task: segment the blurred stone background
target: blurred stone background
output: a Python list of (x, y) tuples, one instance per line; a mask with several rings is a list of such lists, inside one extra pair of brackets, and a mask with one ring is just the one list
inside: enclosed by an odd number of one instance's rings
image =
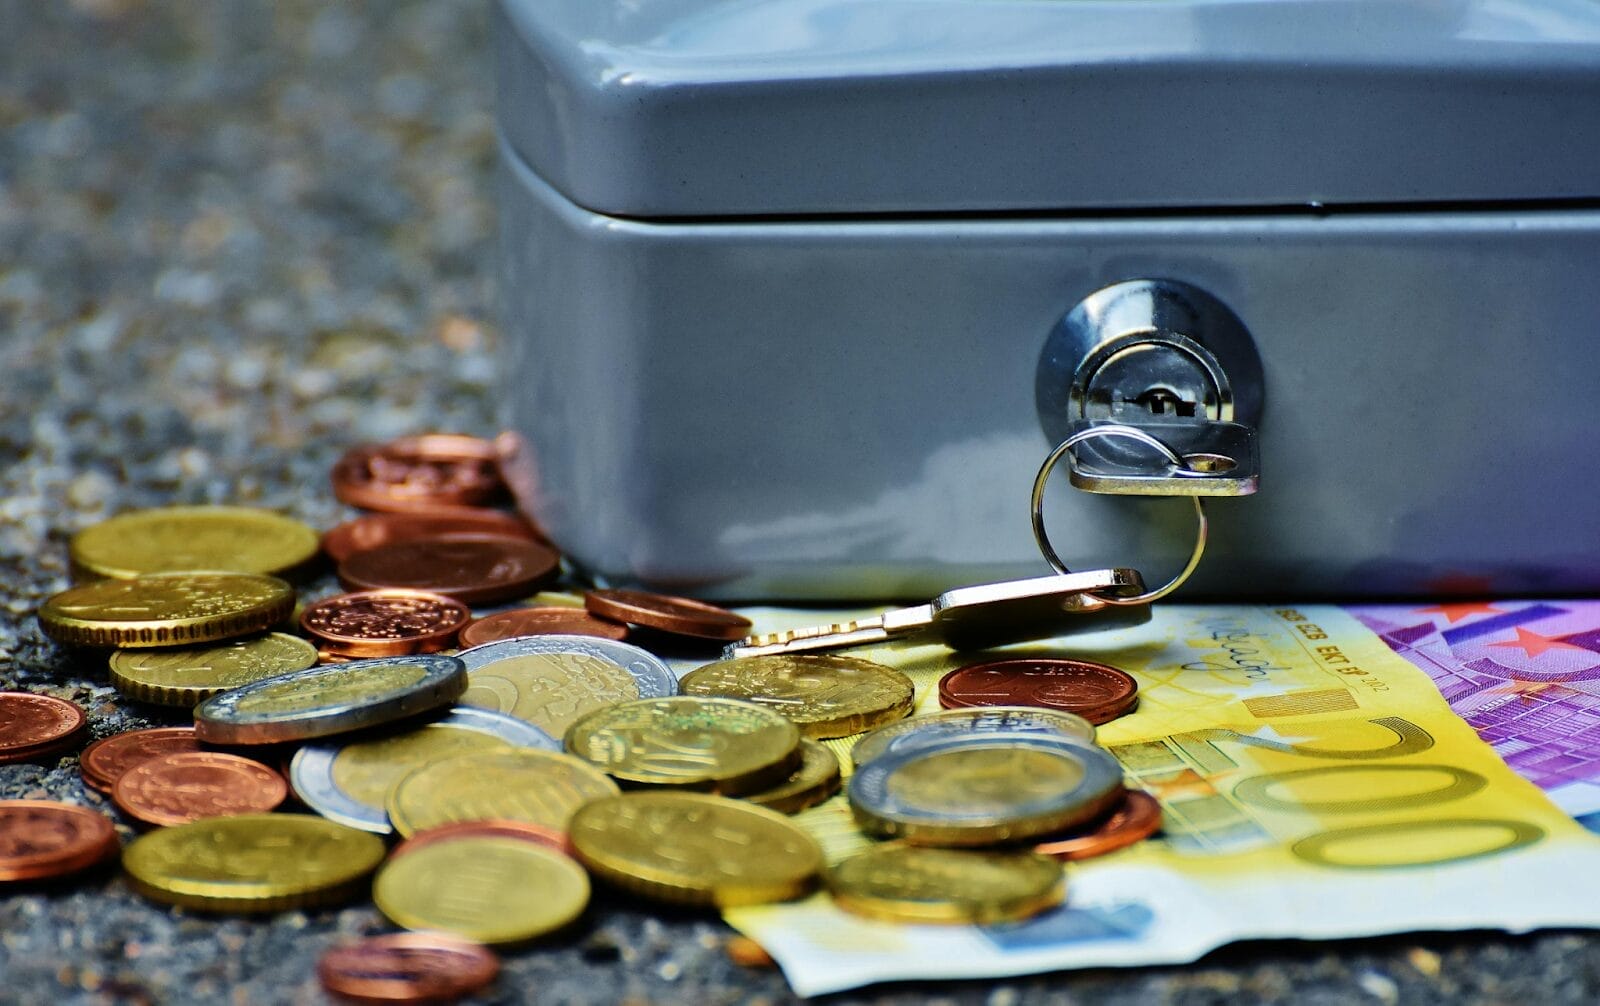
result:
[[(40, 636), (31, 614), (44, 597), (66, 586), (66, 541), (73, 531), (123, 509), (172, 503), (229, 502), (275, 507), (325, 529), (347, 514), (329, 493), (326, 471), (346, 445), (424, 430), (494, 433), (495, 330), (492, 279), (494, 137), (487, 0), (355, 4), (226, 0), (0, 0), (0, 684), (68, 697), (89, 709), (95, 737), (172, 719), (121, 704), (99, 666), (74, 666)], [(113, 872), (62, 889), (0, 891), (0, 1003), (318, 1003), (314, 960), (331, 941), (388, 929), (371, 904), (254, 919), (208, 917), (159, 907), (134, 896)], [(1258, 944), (1226, 949), (1193, 968), (1052, 975), (1009, 982), (894, 986), (835, 998), (835, 1002), (1074, 1003), (1594, 1002), (1600, 992), (1600, 956), (1590, 935), (1551, 933), (1526, 938), (1439, 935), (1338, 944)], [(731, 965), (723, 948), (728, 932), (715, 917), (647, 911), (601, 898), (574, 934), (508, 956), (492, 1002), (781, 1002), (791, 997), (779, 972)], [(82, 787), (72, 755), (52, 765), (0, 765), (0, 797), (52, 797), (111, 810), (109, 801)]]

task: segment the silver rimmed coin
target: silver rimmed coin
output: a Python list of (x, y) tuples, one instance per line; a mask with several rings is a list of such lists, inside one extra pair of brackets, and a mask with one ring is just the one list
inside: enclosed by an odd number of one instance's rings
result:
[(201, 741), (224, 744), (261, 744), (311, 739), (390, 723), (453, 705), (466, 686), (466, 666), (452, 655), (428, 654), (361, 660), (321, 666), (257, 681), (212, 697), (195, 708), (195, 733)]
[(387, 835), (394, 830), (385, 806), (391, 789), (406, 775), (421, 766), (460, 755), (516, 747), (560, 751), (560, 744), (539, 728), (508, 715), (470, 707), (457, 707), (444, 717), (409, 731), (344, 743), (328, 742), (303, 746), (290, 762), (290, 782), (303, 803), (327, 819), (366, 831)]
[(860, 766), (883, 755), (954, 737), (985, 735), (1061, 737), (1091, 744), (1096, 738), (1096, 727), (1083, 717), (1070, 713), (1038, 707), (1010, 706), (990, 706), (951, 709), (893, 722), (877, 729), (861, 738), (850, 751), (853, 764)]
[(1019, 841), (1064, 830), (1104, 815), (1123, 798), (1123, 768), (1107, 751), (1078, 741), (1040, 736), (999, 739), (978, 735), (952, 738), (881, 756), (860, 767), (850, 781), (847, 798), (858, 824), (868, 833), (921, 845), (984, 846)]
[(488, 709), (521, 718), (559, 739), (578, 718), (599, 708), (634, 699), (667, 697), (678, 694), (678, 678), (666, 664), (647, 651), (627, 643), (580, 636), (542, 636), (505, 639), (466, 649), (457, 654), (468, 669), (468, 688), (459, 701), (463, 704)]

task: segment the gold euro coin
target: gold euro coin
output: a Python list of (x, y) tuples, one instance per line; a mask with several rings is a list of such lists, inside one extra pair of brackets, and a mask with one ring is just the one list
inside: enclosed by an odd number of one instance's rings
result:
[(837, 756), (819, 742), (806, 738), (801, 740), (801, 764), (789, 779), (769, 789), (744, 795), (743, 800), (787, 814), (793, 814), (826, 801), (840, 790), (841, 782), (841, 768)]
[(702, 666), (683, 677), (680, 683), (681, 694), (735, 698), (763, 705), (794, 721), (807, 737), (834, 738), (859, 733), (908, 716), (913, 706), (913, 682), (901, 671), (865, 660), (824, 654), (779, 654), (726, 660)]
[(199, 570), (278, 574), (300, 567), (318, 554), (318, 533), (303, 523), (268, 510), (230, 506), (174, 506), (134, 511), (118, 515), (75, 534), (70, 543), (70, 559), (78, 568), (97, 576), (124, 579), (148, 573)]
[(250, 638), (201, 647), (154, 650), (114, 650), (109, 659), (111, 683), (127, 698), (152, 704), (190, 708), (213, 695), (260, 679), (312, 667), (317, 661), (317, 649), (307, 641), (278, 631)]
[(631, 783), (708, 790), (732, 796), (766, 789), (788, 778), (800, 764), (799, 731), (791, 721), (759, 705), (731, 699), (680, 696), (638, 700), (593, 711), (572, 724), (565, 735), (566, 750), (596, 765), (614, 777)]
[(569, 835), (578, 859), (598, 877), (616, 886), (660, 901), (697, 906), (731, 907), (794, 899), (810, 891), (823, 864), (822, 850), (808, 834), (779, 813), (735, 800), (699, 794), (663, 792), (640, 792), (588, 803), (573, 816)]
[(564, 927), (582, 913), (591, 895), (587, 873), (568, 856), (536, 843), (508, 837), (473, 835), (438, 840), (391, 859), (379, 872), (373, 884), (373, 899), (386, 917), (406, 929), (445, 931), (485, 944), (518, 944)]
[(531, 723), (559, 739), (576, 719), (593, 710), (641, 697), (638, 683), (625, 667), (596, 655), (576, 652), (515, 654), (476, 666), (469, 662), (468, 686), (458, 702), (511, 715)]
[(153, 573), (123, 580), (103, 580), (68, 589), (47, 599), (37, 614), (43, 631), (59, 643), (82, 646), (133, 648), (197, 645), (262, 632), (282, 622), (292, 612), (295, 601), (293, 589), (284, 581), (267, 575), (223, 572)]
[(1061, 904), (1066, 894), (1061, 862), (1033, 852), (997, 852), (928, 848), (889, 842), (846, 859), (828, 870), (825, 881), (835, 903), (842, 909), (871, 918), (913, 924), (936, 923), (961, 924), (990, 923), (1025, 919)]
[(263, 912), (337, 903), (362, 895), (366, 878), (384, 858), (385, 846), (379, 837), (305, 814), (255, 814), (205, 819), (148, 833), (132, 842), (123, 852), (123, 866), (136, 890), (152, 900), (213, 911), (232, 912)]
[(590, 801), (617, 795), (621, 790), (604, 772), (570, 755), (531, 749), (509, 749), (471, 753), (432, 762), (403, 775), (388, 792), (386, 806), (391, 824), (404, 838), (434, 826), (453, 822), (495, 819), (527, 822), (565, 831), (575, 810)]

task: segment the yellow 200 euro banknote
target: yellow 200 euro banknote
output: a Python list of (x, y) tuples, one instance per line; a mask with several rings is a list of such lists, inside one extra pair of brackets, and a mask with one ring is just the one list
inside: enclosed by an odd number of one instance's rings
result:
[[(1600, 874), (1600, 843), (1512, 770), (1448, 706), (1428, 677), (1344, 611), (1331, 607), (1163, 606), (1146, 626), (1006, 649), (1005, 654), (1052, 653), (1101, 660), (1133, 673), (1142, 688), (1138, 710), (1101, 728), (1099, 739), (1122, 762), (1129, 783), (1158, 797), (1165, 813), (1161, 836), (1109, 857), (1070, 865), (1067, 904), (1027, 922), (988, 926), (905, 926), (848, 915), (821, 893), (798, 903), (729, 910), (725, 918), (772, 953), (799, 994), (814, 995), (883, 980), (1002, 976), (1077, 967), (1183, 963), (1227, 942), (1251, 938), (1333, 938), (1419, 930), (1600, 925), (1600, 904), (1571, 878)], [(917, 684), (919, 713), (938, 709), (936, 682), (946, 671), (984, 657), (929, 646), (851, 651), (906, 671)], [(865, 846), (842, 796), (800, 816), (835, 860)], [(847, 771), (850, 739), (835, 744)], [(777, 612), (761, 612), (763, 624), (781, 619)]]

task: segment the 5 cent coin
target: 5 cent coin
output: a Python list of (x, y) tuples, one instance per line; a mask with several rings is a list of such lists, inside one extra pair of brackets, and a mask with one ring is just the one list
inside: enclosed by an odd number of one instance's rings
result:
[(111, 818), (85, 807), (45, 800), (0, 800), (0, 882), (42, 880), (82, 871), (100, 863), (115, 855), (118, 843)]
[(1101, 724), (1124, 714), (1137, 702), (1138, 681), (1120, 669), (1092, 661), (1066, 658), (1020, 658), (986, 662), (962, 667), (944, 676), (939, 683), (940, 702), (945, 708), (997, 705), (1040, 706), (1080, 715), (1092, 723)]
[(582, 609), (551, 606), (515, 609), (496, 613), (475, 621), (460, 633), (462, 646), (471, 647), (516, 637), (540, 635), (578, 635), (620, 641), (628, 637), (627, 625), (594, 616)]
[(281, 805), (288, 793), (287, 785), (281, 775), (250, 759), (220, 752), (199, 751), (168, 754), (140, 762), (121, 775), (113, 787), (113, 799), (126, 814), (147, 825), (165, 827), (213, 817), (266, 813)]
[(111, 794), (118, 779), (127, 771), (142, 762), (169, 754), (200, 751), (193, 727), (163, 727), (131, 731), (98, 740), (86, 747), (80, 756), (80, 772), (86, 784), (102, 793)]
[(302, 630), (325, 649), (349, 657), (376, 657), (435, 652), (452, 646), (460, 629), (472, 620), (470, 609), (461, 602), (439, 594), (407, 589), (378, 589), (338, 595), (307, 605), (299, 618)]

